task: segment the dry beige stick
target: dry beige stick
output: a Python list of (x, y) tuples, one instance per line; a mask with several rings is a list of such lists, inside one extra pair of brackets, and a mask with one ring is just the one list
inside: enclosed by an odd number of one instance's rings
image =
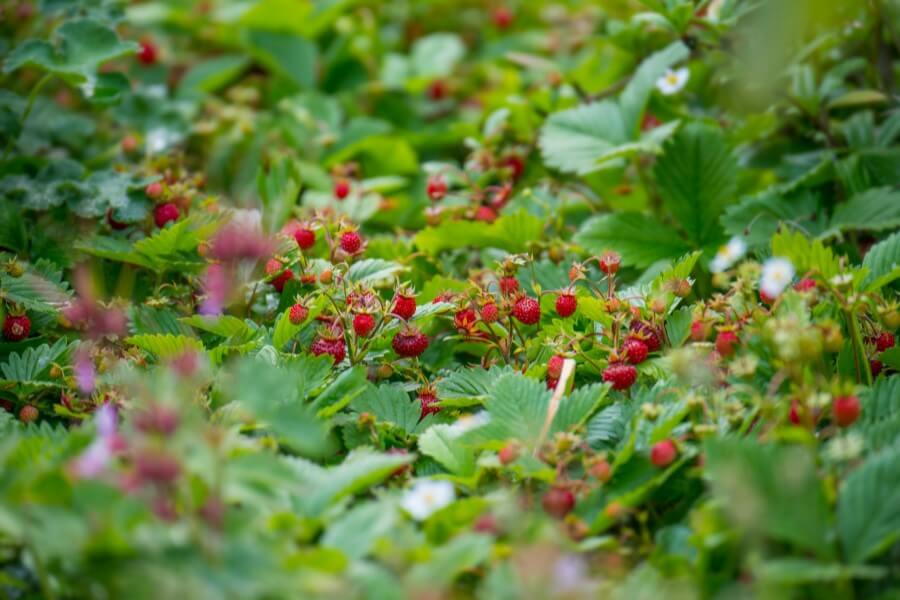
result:
[(574, 359), (568, 358), (564, 360), (559, 379), (555, 388), (548, 407), (547, 414), (540, 436), (534, 450), (536, 456), (545, 440), (566, 389), (568, 381), (574, 373), (576, 363)]

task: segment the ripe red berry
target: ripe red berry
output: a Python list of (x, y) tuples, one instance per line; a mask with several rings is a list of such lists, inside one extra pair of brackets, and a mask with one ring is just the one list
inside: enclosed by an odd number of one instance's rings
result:
[(426, 386), (420, 390), (418, 396), (421, 408), (420, 419), (421, 420), (431, 414), (436, 414), (440, 412), (441, 408), (438, 404), (439, 401), (433, 388)]
[(339, 178), (334, 182), (333, 191), (334, 195), (336, 199), (341, 200), (345, 199), (349, 195), (351, 188), (350, 183), (347, 179)]
[(603, 253), (599, 260), (599, 267), (602, 272), (608, 275), (614, 274), (618, 271), (621, 261), (620, 255), (612, 251), (608, 251)]
[(762, 290), (759, 290), (759, 300), (765, 304), (770, 305), (774, 304), (774, 303), (777, 298), (769, 295)]
[(167, 223), (175, 221), (180, 217), (180, 211), (177, 205), (172, 202), (156, 205), (154, 212), (154, 219), (155, 223), (158, 228), (163, 228)]
[(497, 306), (495, 302), (490, 302), (481, 307), (481, 317), (484, 322), (489, 324), (498, 320), (499, 314)]
[(623, 363), (610, 363), (602, 373), (603, 380), (612, 384), (613, 389), (621, 391), (628, 389), (633, 385), (637, 377), (637, 371), (635, 367), (631, 365)]
[(399, 356), (408, 358), (420, 356), (429, 347), (429, 341), (427, 336), (416, 328), (410, 328), (405, 330), (402, 330), (395, 335), (392, 341), (392, 347)]
[(803, 278), (794, 285), (794, 289), (799, 292), (804, 292), (809, 291), (815, 289), (817, 285), (815, 280), (811, 278)]
[(156, 200), (162, 196), (164, 190), (162, 182), (156, 181), (158, 182), (153, 182), (147, 185), (145, 189), (145, 193), (148, 198)]
[(297, 303), (292, 305), (289, 311), (289, 320), (293, 325), (298, 326), (304, 322), (308, 315), (309, 311), (303, 304)]
[(861, 410), (860, 401), (856, 396), (852, 395), (834, 397), (832, 408), (834, 421), (839, 427), (846, 427), (854, 423), (859, 417)]
[(570, 293), (564, 293), (557, 296), (555, 307), (558, 315), (564, 318), (571, 316), (575, 311), (577, 307), (577, 300), (576, 296)]
[(327, 354), (333, 358), (334, 364), (338, 364), (344, 360), (346, 352), (345, 346), (343, 338), (324, 337), (320, 335), (311, 343), (310, 351), (313, 355), (318, 356)]
[(631, 364), (638, 364), (644, 361), (648, 354), (648, 347), (643, 341), (636, 338), (628, 338), (623, 345), (627, 361)]
[(715, 348), (720, 355), (724, 357), (729, 357), (735, 352), (735, 347), (738, 343), (738, 337), (734, 331), (723, 331), (717, 334), (715, 342)]
[(546, 374), (548, 379), (556, 379), (558, 380), (561, 374), (565, 359), (560, 355), (553, 355), (548, 361)]
[(496, 220), (497, 214), (495, 210), (487, 206), (479, 206), (476, 210), (474, 216), (474, 220), (487, 223), (491, 223)]
[(678, 450), (674, 442), (670, 439), (665, 439), (653, 445), (650, 452), (650, 460), (653, 465), (660, 468), (669, 466), (678, 457)]
[(541, 317), (540, 306), (537, 300), (528, 296), (523, 295), (516, 300), (512, 309), (512, 315), (523, 324), (528, 325), (532, 325), (538, 323)]
[(448, 90), (447, 86), (443, 80), (437, 79), (430, 84), (427, 90), (427, 94), (430, 99), (434, 101), (438, 101), (443, 99), (447, 96)]
[(513, 443), (507, 443), (502, 447), (498, 453), (499, 462), (503, 465), (507, 465), (515, 461), (519, 454), (519, 446)]
[(140, 48), (137, 54), (137, 57), (140, 63), (148, 66), (156, 63), (158, 56), (158, 49), (152, 41), (148, 40), (142, 40), (140, 43)]
[(630, 331), (634, 334), (633, 336), (643, 341), (647, 346), (649, 352), (654, 352), (660, 350), (662, 343), (662, 334), (657, 328), (650, 323), (645, 321), (634, 320), (629, 324)]
[(800, 425), (801, 421), (800, 414), (800, 409), (799, 404), (796, 400), (792, 400), (789, 412), (789, 419), (792, 424), (796, 425)]
[(884, 331), (873, 338), (873, 342), (876, 348), (877, 352), (883, 352), (891, 348), (895, 345), (895, 337), (891, 332)]
[(546, 380), (546, 386), (548, 390), (554, 390), (557, 386), (559, 382), (558, 378), (547, 377)]
[(505, 6), (499, 6), (492, 11), (491, 16), (493, 24), (497, 29), (504, 30), (508, 28), (512, 23), (514, 19), (514, 14), (510, 8)]
[(341, 236), (339, 242), (342, 250), (349, 254), (356, 254), (362, 248), (362, 237), (355, 231), (345, 231)]
[(394, 301), (394, 305), (391, 313), (405, 320), (408, 320), (414, 316), (417, 307), (415, 297), (401, 294), (396, 294)]
[(515, 293), (519, 290), (519, 283), (517, 279), (513, 276), (504, 276), (499, 279), (499, 284), (500, 290), (503, 295), (511, 295)]
[(354, 331), (358, 337), (367, 337), (375, 327), (376, 323), (374, 318), (371, 314), (365, 313), (361, 313), (356, 315), (355, 315), (352, 323)]
[(546, 492), (542, 498), (542, 505), (545, 511), (551, 516), (558, 519), (564, 518), (575, 507), (575, 497), (571, 490), (561, 487), (553, 487)]
[(113, 208), (109, 208), (106, 213), (106, 218), (107, 222), (112, 229), (118, 231), (122, 230), (128, 227), (128, 223), (121, 222), (115, 219), (114, 212)]
[(883, 364), (880, 360), (874, 359), (869, 360), (870, 366), (870, 370), (873, 377), (878, 376), (881, 372), (883, 368)]
[(274, 278), (270, 280), (271, 285), (280, 293), (283, 289), (286, 283), (292, 279), (293, 275), (292, 271), (289, 269), (283, 269), (283, 264), (278, 260), (274, 258), (268, 260), (265, 266), (265, 272), (267, 276), (274, 276)]
[(306, 250), (312, 247), (316, 241), (316, 235), (314, 231), (308, 228), (302, 227), (298, 227), (294, 232), (294, 237), (298, 246), (302, 250)]
[(31, 330), (31, 321), (27, 315), (17, 315), (7, 314), (3, 324), (3, 335), (8, 341), (17, 342), (23, 340), (28, 337)]
[(464, 308), (464, 309), (457, 311), (454, 317), (454, 323), (457, 329), (465, 331), (469, 331), (474, 326), (477, 321), (477, 315), (474, 309), (470, 308)]
[(698, 320), (691, 323), (690, 336), (692, 341), (697, 342), (706, 341), (711, 333), (711, 328), (708, 322)]
[(428, 178), (426, 189), (428, 197), (433, 201), (439, 201), (445, 196), (448, 188), (447, 184), (443, 176), (439, 175), (433, 175)]
[(19, 416), (20, 421), (24, 423), (31, 423), (36, 422), (39, 416), (39, 410), (34, 406), (29, 404), (24, 406), (20, 409)]

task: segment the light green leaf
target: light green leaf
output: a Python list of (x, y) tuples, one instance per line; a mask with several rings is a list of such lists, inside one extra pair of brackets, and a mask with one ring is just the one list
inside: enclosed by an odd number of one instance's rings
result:
[(166, 359), (178, 357), (186, 351), (191, 350), (203, 353), (204, 349), (202, 342), (195, 338), (182, 335), (160, 334), (143, 334), (129, 337), (125, 339), (126, 343), (133, 345), (154, 355), (159, 359)]
[(648, 99), (660, 77), (664, 75), (666, 71), (676, 63), (688, 58), (690, 54), (688, 47), (679, 40), (652, 55), (642, 62), (629, 82), (619, 99), (622, 117), (626, 132), (634, 132), (638, 129), (642, 115)]
[(664, 225), (651, 216), (630, 212), (597, 215), (585, 221), (573, 239), (592, 253), (599, 253), (612, 248), (620, 254), (624, 265), (645, 268), (660, 260), (671, 259), (681, 256), (692, 248), (670, 227)]
[(870, 457), (847, 477), (839, 492), (837, 510), (837, 525), (846, 561), (857, 564), (864, 562), (880, 554), (900, 538), (900, 488), (897, 484), (900, 479), (900, 444), (893, 445)]
[(438, 424), (430, 427), (421, 434), (418, 441), (418, 447), (421, 452), (437, 461), (453, 474), (464, 477), (471, 476), (475, 471), (475, 461), (473, 449), (467, 445), (460, 442), (450, 425)]

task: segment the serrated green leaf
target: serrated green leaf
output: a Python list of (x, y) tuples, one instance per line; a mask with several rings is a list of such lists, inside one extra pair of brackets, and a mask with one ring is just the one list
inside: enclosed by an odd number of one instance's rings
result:
[(188, 350), (203, 352), (204, 348), (202, 342), (195, 338), (182, 335), (160, 334), (143, 334), (129, 337), (125, 339), (126, 343), (133, 345), (154, 355), (159, 359), (166, 359), (178, 357)]
[(900, 226), (900, 193), (889, 188), (873, 188), (854, 196), (847, 201), (837, 206), (832, 216), (828, 230), (823, 237), (830, 237), (844, 231), (879, 231)]
[(452, 473), (462, 477), (470, 477), (475, 471), (475, 459), (473, 449), (459, 440), (457, 435), (451, 425), (437, 424), (430, 427), (419, 436), (418, 447), (420, 452), (434, 459)]
[(402, 271), (404, 267), (398, 263), (381, 259), (365, 259), (352, 264), (346, 274), (346, 278), (350, 281), (370, 286), (392, 279), (396, 274)]
[(671, 259), (681, 256), (690, 250), (689, 245), (677, 235), (673, 229), (664, 225), (652, 217), (638, 213), (627, 212), (599, 215), (585, 221), (572, 240), (596, 255), (611, 248), (621, 255), (623, 264), (627, 266), (647, 267), (660, 260)]
[(869, 250), (864, 257), (862, 265), (869, 271), (866, 281), (867, 289), (875, 291), (891, 283), (900, 277), (900, 231), (895, 233), (874, 245)]
[(839, 492), (837, 508), (837, 525), (845, 559), (854, 564), (862, 563), (878, 555), (900, 538), (900, 488), (897, 484), (900, 479), (900, 445), (893, 445), (870, 457), (847, 477)]
[(796, 231), (783, 230), (774, 236), (771, 241), (772, 249), (772, 255), (786, 258), (792, 262), (796, 270), (800, 274), (812, 271), (821, 273), (824, 277), (829, 278), (838, 274), (841, 269), (840, 264), (830, 248), (826, 247), (821, 240), (810, 240), (803, 233)]

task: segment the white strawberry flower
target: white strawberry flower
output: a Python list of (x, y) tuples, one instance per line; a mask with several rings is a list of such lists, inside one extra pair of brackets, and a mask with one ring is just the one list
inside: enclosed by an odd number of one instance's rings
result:
[(690, 73), (687, 67), (683, 67), (675, 70), (668, 69), (664, 75), (657, 80), (656, 86), (663, 95), (673, 95), (679, 92), (684, 88), (688, 81)]
[(718, 273), (726, 270), (743, 257), (746, 252), (747, 248), (746, 244), (741, 237), (735, 236), (725, 245), (720, 247), (716, 255), (710, 265), (710, 268), (713, 273)]
[(782, 257), (772, 257), (764, 263), (759, 286), (762, 293), (771, 298), (777, 298), (791, 282), (795, 274), (795, 270), (793, 265), (790, 260)]
[(453, 486), (449, 481), (424, 479), (416, 481), (410, 489), (406, 491), (401, 501), (401, 507), (415, 519), (421, 521), (427, 519), (430, 515), (452, 503), (455, 499), (455, 491)]
[(457, 437), (469, 431), (485, 425), (490, 422), (490, 414), (486, 411), (482, 410), (477, 413), (471, 414), (465, 414), (459, 417), (453, 424), (449, 426), (448, 433), (453, 438)]

